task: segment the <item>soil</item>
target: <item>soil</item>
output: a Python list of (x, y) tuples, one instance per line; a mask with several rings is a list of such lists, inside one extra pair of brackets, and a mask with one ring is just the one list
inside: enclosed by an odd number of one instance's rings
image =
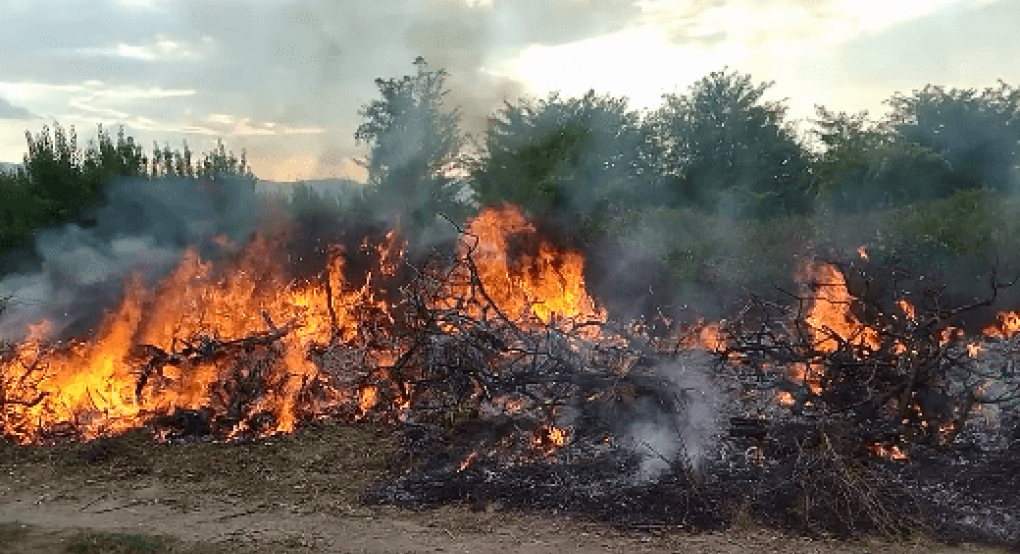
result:
[(165, 542), (157, 552), (191, 554), (241, 552), (261, 554), (290, 553), (547, 553), (567, 554), (595, 552), (659, 553), (674, 552), (708, 553), (779, 552), (819, 554), (1001, 552), (1005, 550), (967, 545), (950, 547), (923, 540), (893, 543), (876, 541), (850, 543), (797, 537), (743, 522), (725, 532), (692, 534), (669, 528), (651, 528), (644, 532), (622, 531), (594, 523), (548, 514), (507, 512), (496, 506), (448, 506), (426, 511), (364, 506), (358, 499), (362, 489), (385, 474), (386, 460), (394, 448), (384, 429), (369, 425), (347, 426), (318, 422), (292, 434), (244, 444), (202, 442), (160, 445), (142, 431), (86, 444), (22, 447), (0, 442), (0, 552), (16, 554), (128, 552), (123, 549), (73, 550), (68, 545), (82, 544), (82, 536), (126, 536), (161, 537)]

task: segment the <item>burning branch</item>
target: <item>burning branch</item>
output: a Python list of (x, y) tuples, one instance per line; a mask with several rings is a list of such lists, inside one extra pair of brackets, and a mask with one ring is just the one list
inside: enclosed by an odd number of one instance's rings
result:
[[(943, 306), (940, 290), (927, 290), (919, 307), (909, 303), (904, 274), (899, 271), (867, 273), (857, 267), (822, 264), (809, 267), (808, 295), (786, 294), (794, 300), (792, 308), (753, 297), (744, 312), (727, 329), (733, 340), (720, 356), (752, 370), (793, 412), (823, 419), (845, 421), (856, 430), (859, 445), (871, 445), (872, 452), (879, 448), (904, 448), (913, 444), (950, 445), (976, 405), (1012, 398), (1017, 386), (1016, 379), (1005, 383), (1006, 369), (993, 376), (972, 354), (971, 344), (953, 324), (964, 314), (992, 304), (1000, 290), (1014, 283), (999, 283), (992, 272), (988, 297), (957, 307)], [(998, 377), (998, 390), (1011, 392), (996, 399), (976, 393), (979, 387)], [(878, 283), (874, 274), (887, 274), (888, 283)]]

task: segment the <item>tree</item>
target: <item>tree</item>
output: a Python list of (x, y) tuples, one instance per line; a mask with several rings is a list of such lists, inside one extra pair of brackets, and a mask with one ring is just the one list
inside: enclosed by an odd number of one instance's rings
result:
[(23, 158), (23, 180), (28, 193), (37, 198), (47, 205), (46, 214), (52, 222), (66, 219), (75, 208), (94, 200), (100, 191), (91, 189), (88, 182), (83, 179), (83, 156), (77, 145), (77, 136), (73, 126), (68, 133), (55, 121), (51, 136), (49, 126), (44, 126), (42, 132), (33, 137), (31, 132), (26, 131), (28, 151)]
[(503, 202), (519, 204), (539, 220), (556, 222), (572, 233), (584, 228), (598, 227), (603, 212), (639, 207), (653, 196), (651, 152), (647, 149), (639, 114), (627, 109), (628, 99), (597, 95), (590, 91), (580, 98), (563, 99), (556, 92), (541, 100), (521, 99), (515, 104), (508, 103), (492, 118), (486, 135), (484, 153), (472, 171), (472, 180), (481, 205), (497, 205)]
[(853, 116), (818, 108), (815, 134), (825, 146), (814, 162), (819, 197), (834, 208), (853, 211), (902, 205), (914, 202), (948, 197), (959, 191), (986, 188), (1010, 191), (1017, 183), (1017, 164), (1020, 159), (1020, 91), (1000, 82), (999, 89), (988, 88), (980, 94), (973, 90), (950, 90), (930, 85), (908, 96), (897, 94), (887, 101), (893, 112), (882, 122), (868, 122), (864, 113)]
[(999, 190), (1010, 190), (1017, 185), (1017, 166), (1020, 161), (1020, 90), (1000, 81), (998, 88), (988, 88), (980, 93), (973, 89), (950, 89), (929, 85), (909, 96), (897, 94), (887, 101), (891, 108), (890, 123), (903, 142), (931, 150), (944, 158), (950, 170), (942, 179), (942, 191), (935, 191), (938, 196), (958, 190), (987, 187)]
[(358, 111), (364, 120), (355, 133), (356, 142), (369, 144), (370, 149), (367, 159), (360, 162), (368, 171), (369, 184), (374, 187), (376, 199), (379, 205), (408, 224), (423, 226), (434, 220), (437, 212), (460, 212), (455, 180), (452, 176), (463, 144), (463, 137), (458, 126), (460, 117), (458, 109), (447, 111), (445, 105), (447, 72), (443, 70), (432, 71), (422, 56), (413, 61), (418, 73), (398, 79), (375, 79), (382, 99), (371, 102)]
[[(0, 174), (0, 250), (5, 256), (18, 249), (29, 246), (35, 229), (73, 222), (85, 226), (95, 225), (94, 214), (114, 177), (145, 178), (150, 175), (149, 162), (140, 146), (120, 128), (116, 143), (100, 124), (97, 139), (90, 141), (84, 150), (78, 147), (76, 132), (72, 126), (68, 132), (55, 121), (52, 132), (47, 125), (37, 136), (26, 130), (28, 150), (23, 159), (23, 166), (16, 175)], [(243, 179), (251, 183), (251, 193), (255, 191), (255, 178), (247, 164), (245, 152), (239, 160), (219, 142), (217, 150), (207, 153), (197, 170), (192, 167), (190, 150), (185, 142), (183, 154), (166, 146), (161, 152), (157, 145), (151, 159), (151, 177), (200, 177), (204, 180), (195, 184), (210, 194), (213, 203), (224, 206), (229, 187), (222, 187), (218, 180), (224, 177)]]
[(809, 190), (811, 185), (808, 154), (797, 140), (792, 129), (784, 123), (786, 108), (781, 102), (765, 102), (761, 99), (773, 83), (753, 84), (749, 76), (724, 71), (713, 73), (694, 84), (686, 95), (668, 94), (664, 96), (664, 106), (654, 113), (651, 120), (662, 172), (672, 193), (672, 204), (691, 204), (704, 209), (737, 215), (761, 217), (779, 213), (802, 212), (810, 206)]
[(194, 175), (201, 178), (212, 179), (224, 177), (231, 177), (251, 180), (253, 186), (257, 180), (247, 161), (246, 151), (242, 150), (241, 157), (236, 157), (232, 151), (227, 151), (222, 141), (218, 139), (216, 149), (203, 154), (203, 158), (196, 169), (190, 169), (190, 152), (185, 142), (183, 155), (175, 151), (170, 158), (166, 149), (163, 156), (164, 164), (173, 172), (179, 175)]

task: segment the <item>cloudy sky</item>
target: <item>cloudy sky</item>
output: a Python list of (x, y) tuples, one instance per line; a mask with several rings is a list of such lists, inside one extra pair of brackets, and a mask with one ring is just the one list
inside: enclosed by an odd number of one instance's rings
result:
[(663, 92), (682, 91), (699, 78), (725, 66), (750, 74), (758, 81), (776, 81), (772, 97), (789, 99), (792, 117), (809, 118), (816, 103), (840, 110), (883, 112), (882, 101), (896, 91), (909, 92), (930, 83), (967, 88), (993, 86), (998, 79), (1020, 86), (1020, 0), (60, 0), (2, 0), (0, 10), (0, 161), (19, 161), (26, 148), (25, 130), (36, 132), (53, 120), (76, 127), (83, 140), (95, 136), (96, 125), (123, 126), (150, 151), (154, 139), (178, 148), (185, 139), (193, 150), (207, 150), (220, 137), (231, 150), (247, 149), (255, 173), (264, 179), (287, 180), (360, 175), (351, 158), (365, 153), (353, 141), (360, 106), (376, 98), (375, 78), (411, 74), (414, 56), (424, 55), (432, 67), (450, 70), (453, 101), (463, 109), (468, 130), (481, 129), (485, 117), (509, 98), (558, 90), (573, 96), (589, 89), (630, 97), (633, 108), (656, 107)]

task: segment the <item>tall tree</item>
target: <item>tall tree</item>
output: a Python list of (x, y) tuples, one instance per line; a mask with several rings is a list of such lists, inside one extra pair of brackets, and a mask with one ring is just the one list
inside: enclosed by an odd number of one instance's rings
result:
[(668, 94), (664, 96), (664, 106), (652, 115), (651, 121), (663, 171), (676, 204), (688, 204), (742, 216), (759, 216), (804, 211), (810, 204), (809, 189), (810, 185), (809, 156), (785, 121), (786, 108), (782, 102), (766, 102), (761, 99), (773, 83), (753, 84), (750, 76), (724, 70), (712, 73), (694, 84), (686, 95)]
[(942, 193), (955, 190), (986, 187), (1002, 190), (1012, 189), (1017, 183), (1017, 167), (1020, 162), (1020, 89), (999, 81), (998, 88), (987, 88), (980, 93), (973, 89), (950, 89), (929, 85), (909, 96), (897, 94), (887, 101), (891, 108), (890, 122), (902, 141), (932, 150), (945, 158), (950, 170), (943, 178)]
[(889, 154), (894, 143), (893, 134), (886, 124), (869, 119), (866, 111), (855, 114), (831, 111), (820, 105), (816, 107), (815, 127), (811, 132), (820, 144), (820, 151), (813, 157), (814, 189), (813, 194), (823, 205), (842, 211), (854, 211), (867, 208), (881, 203), (882, 193), (875, 186), (876, 169), (882, 166), (883, 157)]
[(382, 98), (368, 103), (358, 112), (365, 120), (357, 129), (355, 139), (360, 143), (367, 143), (370, 148), (368, 157), (360, 163), (368, 170), (368, 179), (381, 206), (410, 223), (422, 226), (433, 220), (438, 212), (458, 212), (456, 180), (451, 174), (456, 167), (463, 143), (463, 136), (459, 128), (459, 109), (448, 110), (445, 105), (447, 72), (443, 69), (432, 71), (423, 57), (418, 57), (414, 62), (417, 74), (399, 79), (375, 79)]
[(653, 167), (638, 113), (627, 109), (627, 98), (615, 98), (590, 91), (581, 97), (564, 99), (556, 92), (541, 100), (522, 98), (515, 104), (508, 103), (492, 118), (485, 139), (484, 152), (472, 172), (472, 181), (481, 205), (494, 205), (504, 202), (519, 204), (540, 220), (559, 223), (569, 233), (597, 227), (604, 212), (636, 207), (653, 197)]

